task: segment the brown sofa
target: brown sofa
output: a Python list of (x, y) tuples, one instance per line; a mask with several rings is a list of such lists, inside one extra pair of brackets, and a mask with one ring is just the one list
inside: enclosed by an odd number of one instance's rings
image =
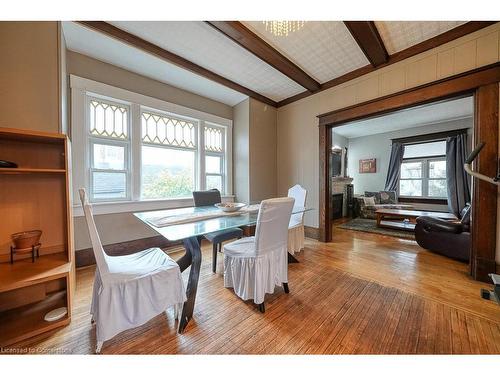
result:
[[(371, 192), (365, 191), (365, 195), (355, 196), (355, 206), (354, 210), (355, 212), (355, 216), (358, 216), (362, 218), (372, 219), (376, 219), (376, 210), (381, 209), (406, 209), (410, 210), (413, 209), (413, 206), (408, 204), (403, 204), (398, 202), (396, 192), (391, 191), (387, 191)], [(363, 197), (374, 197), (375, 205), (366, 205), (364, 201)]]

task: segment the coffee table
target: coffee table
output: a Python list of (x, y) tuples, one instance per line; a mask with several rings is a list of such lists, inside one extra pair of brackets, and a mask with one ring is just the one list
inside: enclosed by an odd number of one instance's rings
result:
[[(413, 231), (415, 227), (415, 219), (420, 216), (426, 216), (439, 218), (449, 220), (459, 220), (454, 214), (442, 212), (421, 211), (415, 210), (391, 209), (380, 209), (376, 211), (377, 227), (389, 228), (403, 230)], [(410, 222), (403, 222), (406, 218)], [(395, 220), (386, 220), (390, 218)], [(401, 221), (397, 221), (397, 219), (401, 219)]]

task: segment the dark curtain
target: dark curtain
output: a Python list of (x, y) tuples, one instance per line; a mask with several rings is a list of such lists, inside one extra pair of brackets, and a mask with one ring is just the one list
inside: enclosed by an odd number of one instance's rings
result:
[(446, 143), (447, 183), (448, 201), (449, 211), (458, 216), (461, 211), (464, 207), (466, 203), (470, 202), (470, 178), (464, 169), (464, 165), (466, 157), (466, 147), (467, 136), (465, 133), (447, 138)]
[(404, 145), (401, 143), (393, 142), (391, 152), (390, 162), (387, 175), (385, 186), (385, 191), (398, 191), (398, 186), (399, 182), (400, 172), (402, 162), (404, 153)]

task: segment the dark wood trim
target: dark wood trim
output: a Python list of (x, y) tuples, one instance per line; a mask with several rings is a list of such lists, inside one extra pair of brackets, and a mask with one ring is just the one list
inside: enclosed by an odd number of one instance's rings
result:
[(319, 228), (312, 227), (308, 226), (304, 226), (305, 237), (317, 240), (319, 240), (320, 236), (320, 233)]
[(446, 199), (436, 199), (424, 198), (410, 197), (412, 198), (406, 197), (398, 197), (398, 201), (402, 203), (417, 203), (426, 204), (443, 205), (447, 205), (448, 203)]
[[(497, 211), (498, 191), (497, 186), (474, 178), (473, 189), (472, 219), (471, 274), (477, 280), (489, 282), (488, 274), (496, 271), (495, 255), (496, 249)], [(499, 86), (497, 82), (477, 88), (475, 95), (475, 143), (485, 142), (485, 146), (479, 154), (474, 164), (474, 168), (480, 173), (490, 176), (496, 176), (499, 157), (498, 148), (499, 120), (498, 115), (499, 107)]]
[(278, 108), (317, 93), (336, 86), (382, 68), (437, 47), (444, 44), (489, 26), (496, 23), (498, 21), (471, 21), (457, 27), (437, 36), (389, 56), (388, 62), (376, 67), (369, 65), (359, 68), (342, 76), (333, 79), (322, 84), (320, 89), (313, 93), (306, 91), (280, 101), (276, 104)]
[[(111, 256), (129, 255), (148, 248), (157, 247), (165, 249), (176, 247), (182, 245), (182, 241), (170, 242), (162, 236), (153, 236), (155, 237), (150, 237), (118, 243), (105, 245), (103, 247), (106, 253)], [(75, 251), (76, 267), (83, 267), (96, 264), (92, 247), (84, 249)]]
[(329, 177), (329, 172), (330, 168), (329, 163), (329, 153), (331, 148), (332, 138), (332, 132), (330, 128), (322, 125), (319, 129), (319, 207), (319, 240), (323, 242), (330, 242), (331, 240), (332, 231), (330, 222), (331, 208), (331, 201), (330, 197), (331, 187), (331, 180)]
[(455, 98), (468, 95), (474, 91), (477, 87), (500, 81), (500, 63), (498, 62), (493, 64), (439, 80), (393, 94), (341, 109), (322, 114), (318, 116), (320, 126), (339, 126), (343, 123), (364, 118), (371, 117), (380, 116), (386, 113), (391, 112), (445, 99), (452, 97)]
[(247, 28), (241, 23), (237, 21), (204, 21), (208, 24), (250, 52), (305, 88), (312, 92), (317, 91), (321, 85), (304, 71), (283, 55), (273, 47)]
[(386, 49), (374, 22), (372, 21), (344, 21), (345, 25), (367, 58), (370, 62), (372, 66), (376, 67), (388, 62), (389, 55)]
[[(475, 142), (488, 141), (475, 163), (475, 169), (484, 174), (492, 176), (497, 174), (498, 154), (499, 122), (498, 112), (499, 102), (498, 82), (500, 82), (500, 63), (488, 66), (409, 90), (328, 113), (320, 117), (319, 134), (319, 211), (320, 241), (331, 241), (331, 224), (324, 212), (329, 213), (331, 202), (329, 198), (330, 180), (328, 173), (328, 160), (327, 156), (331, 146), (329, 140), (332, 128), (346, 122), (357, 120), (445, 99), (458, 98), (474, 93), (475, 99), (475, 117), (474, 126)], [(494, 185), (474, 179), (473, 188), (472, 236), (471, 253), (471, 274), (476, 280), (489, 281), (488, 273), (495, 272), (497, 205), (497, 189)]]
[(443, 140), (450, 137), (462, 134), (467, 133), (468, 128), (462, 128), (464, 129), (459, 129), (432, 133), (413, 136), (398, 138), (391, 139), (393, 143), (395, 142), (404, 144), (411, 143), (418, 143)]
[(75, 21), (78, 23), (93, 30), (101, 33), (155, 56), (163, 60), (167, 61), (187, 70), (237, 91), (249, 96), (266, 104), (276, 107), (277, 103), (273, 100), (262, 95), (239, 84), (198, 65), (180, 56), (166, 50), (158, 46), (139, 37), (118, 28), (106, 22), (100, 21)]

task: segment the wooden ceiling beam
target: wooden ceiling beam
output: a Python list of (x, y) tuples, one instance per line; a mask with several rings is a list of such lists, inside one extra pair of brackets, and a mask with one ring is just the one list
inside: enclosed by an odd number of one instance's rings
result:
[(206, 21), (206, 23), (213, 27), (224, 35), (232, 40), (268, 64), (305, 88), (311, 92), (317, 91), (322, 85), (318, 82), (269, 44), (246, 27), (241, 22), (235, 21)]
[(389, 55), (386, 49), (378, 31), (373, 21), (344, 21), (345, 25), (355, 40), (358, 45), (372, 65), (376, 67), (389, 61)]
[(196, 64), (180, 56), (162, 48), (137, 36), (120, 29), (106, 22), (100, 21), (76, 21), (77, 23), (127, 44), (133, 47), (153, 55), (163, 60), (176, 65), (182, 68), (232, 89), (269, 105), (276, 107), (277, 103), (273, 100), (211, 71)]
[[(374, 71), (432, 49), (449, 42), (489, 26), (496, 23), (498, 21), (470, 21), (439, 35), (391, 55), (386, 63), (375, 67), (371, 64), (357, 69), (346, 74), (335, 78), (322, 84), (320, 89), (317, 92), (323, 91), (359, 77)], [(289, 104), (314, 94), (308, 91), (304, 91), (291, 97), (282, 100), (276, 105), (279, 107)]]

